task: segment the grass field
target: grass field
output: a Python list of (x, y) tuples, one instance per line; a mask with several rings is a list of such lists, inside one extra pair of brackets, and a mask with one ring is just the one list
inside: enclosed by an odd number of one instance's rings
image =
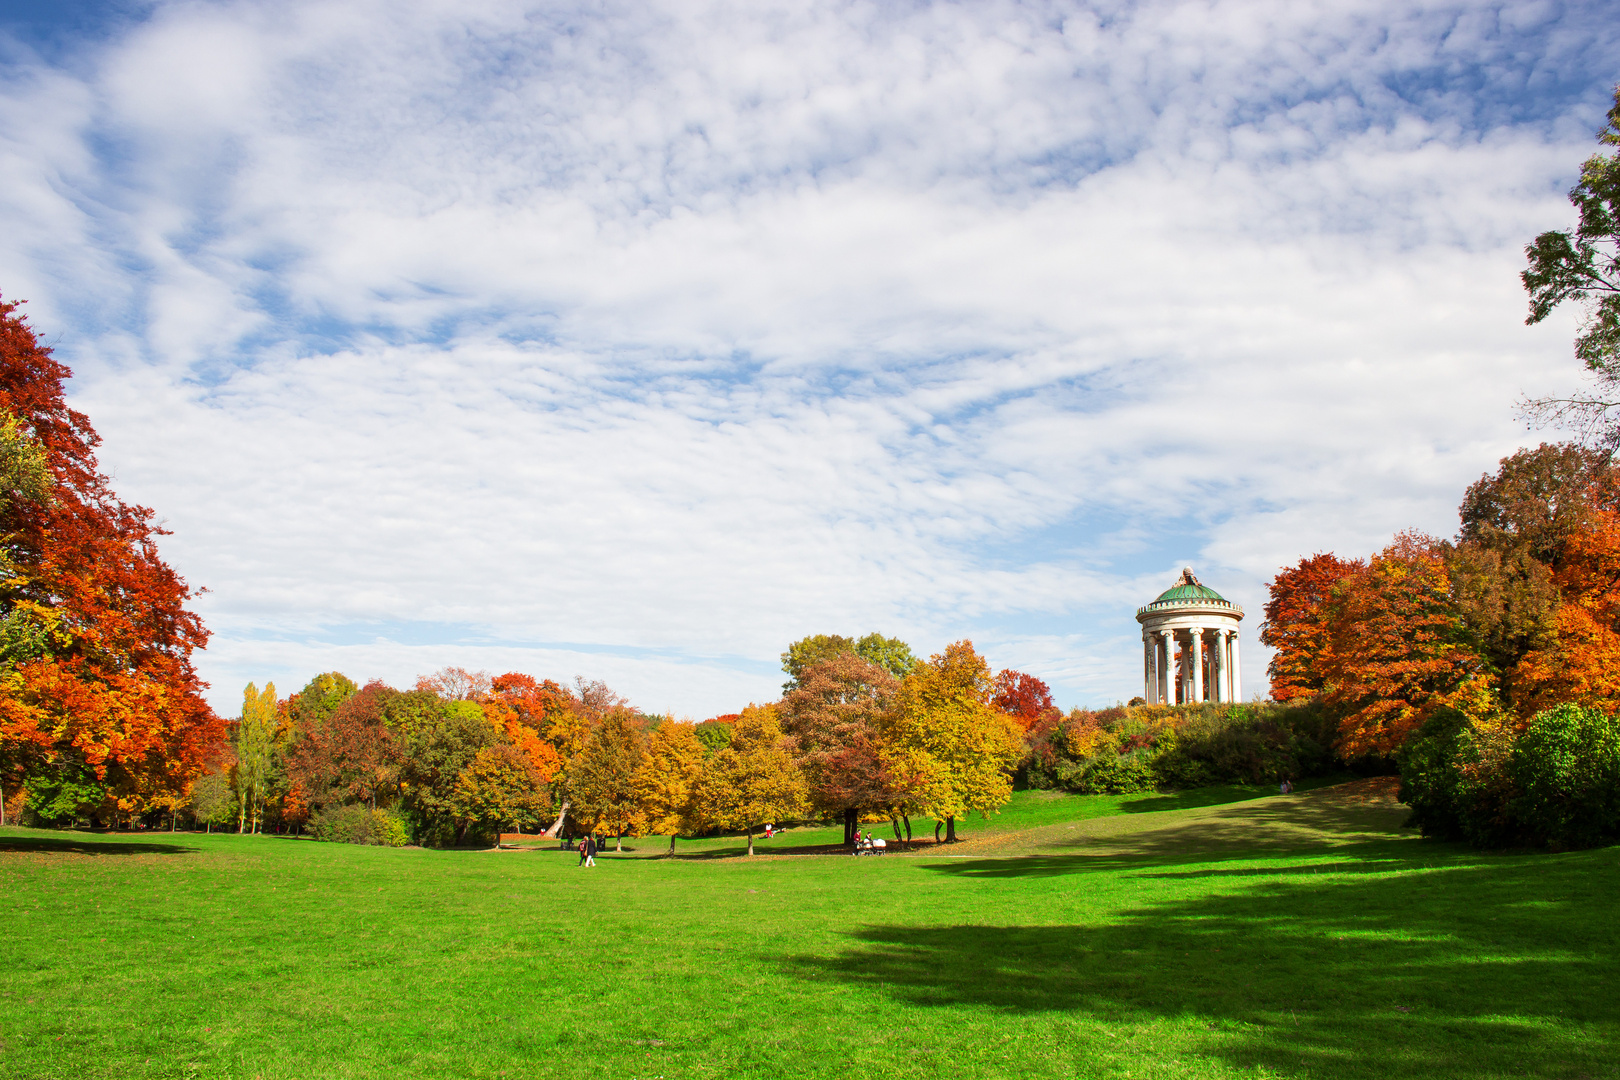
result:
[[(1280, 797), (1232, 788), (1170, 797), (1065, 797), (1026, 793), (995, 823), (973, 823), (967, 843), (878, 859), (782, 855), (736, 859), (736, 839), (682, 842), (682, 859), (653, 858), (668, 842), (641, 839), (581, 870), (572, 854), (542, 847), (496, 852), (369, 849), (265, 837), (0, 831), (0, 895), (8, 920), (0, 952), (0, 1077), (13, 1078), (624, 1077), (1620, 1077), (1619, 848), (1571, 854), (1486, 855), (1418, 840), (1397, 828), (1404, 814), (1379, 781), (1363, 781)], [(772, 844), (813, 847), (822, 834), (805, 829)]]

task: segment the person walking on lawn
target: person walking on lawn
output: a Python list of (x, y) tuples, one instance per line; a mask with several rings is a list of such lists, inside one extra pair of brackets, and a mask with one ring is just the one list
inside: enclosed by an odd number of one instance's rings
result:
[(585, 865), (595, 867), (594, 856), (598, 849), (594, 833), (587, 836), (585, 843)]
[(577, 848), (579, 856), (578, 866), (584, 866), (587, 858), (587, 839), (583, 838), (579, 842)]

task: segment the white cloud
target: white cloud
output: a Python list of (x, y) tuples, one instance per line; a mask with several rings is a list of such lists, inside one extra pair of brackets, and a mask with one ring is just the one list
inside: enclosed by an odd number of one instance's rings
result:
[[(1406, 525), (1447, 533), (1463, 487), (1519, 442), (1513, 399), (1573, 382), (1568, 325), (1523, 328), (1519, 245), (1569, 216), (1560, 192), (1590, 145), (1605, 78), (1569, 89), (1618, 36), (1598, 6), (1223, 3), (1130, 5), (689, 5), (525, 9), (521, 4), (170, 4), (66, 73), (21, 55), (3, 84), (0, 288), (23, 296), (77, 373), (72, 394), (100, 428), (119, 489), (170, 519), (169, 558), (198, 585), (216, 640), (202, 664), (223, 710), (248, 678), (291, 686), (326, 667), (399, 680), (445, 663), (607, 677), (647, 707), (708, 715), (772, 693), (776, 652), (804, 632), (884, 630), (930, 650), (966, 634), (1002, 663), (1048, 676), (1067, 703), (1128, 697), (1139, 678), (1132, 613), (1188, 561), (1257, 616), (1271, 571), (1318, 548), (1366, 552)], [(1250, 638), (1246, 683), (1260, 689), (1264, 657)]]

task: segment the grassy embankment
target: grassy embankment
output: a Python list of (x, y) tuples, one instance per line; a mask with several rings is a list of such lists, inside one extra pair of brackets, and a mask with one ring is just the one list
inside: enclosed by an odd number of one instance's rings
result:
[[(651, 859), (668, 841), (642, 840), (590, 871), (559, 850), (476, 852), (368, 849), (263, 837), (0, 832), (0, 897), (10, 918), (0, 949), (0, 1077), (94, 1080), (104, 1077), (754, 1077), (933, 1076), (1218, 1077), (1615, 1077), (1620, 1038), (1620, 935), (1614, 917), (1620, 849), (1570, 854), (1487, 855), (1417, 840), (1397, 828), (1404, 812), (1373, 782), (1276, 797), (1231, 789), (1166, 797), (1066, 797), (1029, 793), (964, 844), (903, 857), (730, 857), (736, 839), (682, 843), (687, 859)], [(822, 843), (820, 836), (788, 833), (781, 845)]]

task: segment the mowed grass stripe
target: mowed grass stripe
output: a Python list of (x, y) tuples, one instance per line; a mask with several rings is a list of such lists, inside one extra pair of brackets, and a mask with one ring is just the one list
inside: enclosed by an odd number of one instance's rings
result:
[(7, 1077), (754, 1076), (1474, 1077), (1615, 1075), (1617, 852), (1490, 856), (1412, 839), (1387, 793), (1365, 783), (1294, 795), (1133, 814), (1122, 797), (1105, 815), (1046, 816), (1097, 803), (1026, 798), (1025, 828), (981, 828), (953, 852), (986, 858), (711, 857), (734, 839), (693, 843), (695, 858), (647, 859), (657, 840), (583, 870), (568, 851), (460, 852), (366, 849), (262, 837), (0, 833), (0, 888), (13, 924), (0, 946), (0, 1074)]

